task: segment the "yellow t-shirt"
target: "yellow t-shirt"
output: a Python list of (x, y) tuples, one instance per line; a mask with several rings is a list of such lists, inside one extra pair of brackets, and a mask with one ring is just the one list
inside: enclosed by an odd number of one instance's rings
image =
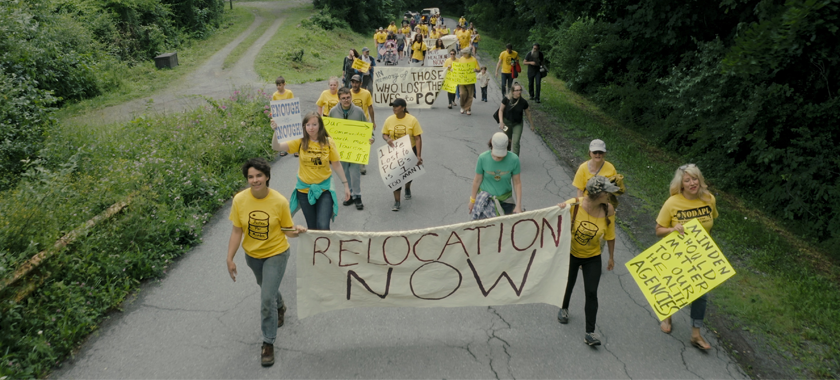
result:
[(442, 29), (441, 31), (441, 35), (449, 35), (451, 31), (450, 32), (450, 28), (447, 27), (447, 28)]
[(684, 197), (682, 193), (670, 196), (662, 207), (656, 220), (657, 224), (664, 227), (669, 228), (673, 227), (677, 223), (684, 224), (694, 219), (698, 219), (708, 233), (713, 226), (713, 220), (718, 217), (718, 212), (716, 208), (716, 201), (713, 195), (709, 194), (710, 200), (709, 202), (699, 199), (689, 200)]
[(511, 73), (511, 60), (518, 59), (518, 52), (512, 50), (512, 53), (509, 54), (506, 49), (498, 56), (502, 63), (502, 73), (507, 73), (507, 74)]
[(430, 19), (430, 23), (432, 26), (436, 25), (437, 19), (437, 17), (433, 16)]
[[(615, 215), (608, 216), (610, 223), (608, 227), (606, 217), (597, 218), (592, 216), (580, 205), (571, 207), (570, 211), (573, 215), (577, 207), (577, 212), (571, 229), (573, 233), (571, 244), (571, 254), (578, 258), (587, 258), (596, 256), (601, 254), (600, 240), (615, 240)], [(573, 198), (565, 202), (568, 204), (575, 203), (577, 199)]]
[(477, 32), (475, 35), (475, 38), (473, 39), (473, 43), (478, 43), (480, 40), (480, 36)]
[(458, 37), (460, 44), (461, 49), (464, 49), (470, 46), (471, 32), (467, 30), (461, 33)]
[(437, 39), (441, 36), (440, 35), (439, 31), (433, 29), (430, 33), (429, 38), (436, 39)]
[(395, 33), (397, 32), (397, 27), (394, 25), (389, 25), (387, 28), (388, 31)]
[(459, 25), (464, 26), (466, 25), (466, 19), (462, 17), (462, 18), (459, 19)]
[(471, 56), (470, 58), (463, 57), (459, 59), (459, 63), (473, 63), (475, 69), (480, 70), (481, 68), (476, 58)]
[(279, 100), (292, 99), (294, 96), (291, 90), (286, 89), (283, 94), (281, 94), (277, 91), (274, 92), (272, 96), (272, 100), (274, 101)]
[(333, 94), (328, 90), (324, 90), (321, 94), (319, 98), (316, 102), (317, 106), (323, 107), (323, 116), (328, 116), (330, 111), (332, 107), (336, 106), (339, 102), (338, 94)]
[(448, 68), (450, 68), (452, 64), (453, 60), (451, 57), (449, 59), (448, 57), (444, 63), (443, 67)]
[[(298, 176), (305, 184), (315, 184), (320, 183), (329, 178), (332, 173), (330, 165), (331, 162), (339, 161), (340, 158), (334, 142), (331, 138), (328, 138), (329, 143), (325, 145), (320, 144), (310, 141), (307, 151), (302, 151), (302, 139), (293, 140), (288, 142), (289, 150), (290, 153), (299, 153), (299, 169)], [(299, 192), (308, 193), (309, 189), (298, 189)]]
[(407, 36), (410, 35), (411, 31), (411, 30), (410, 26), (406, 26), (402, 28), (402, 32)]
[(428, 26), (424, 24), (421, 24), (420, 27), (421, 32), (424, 36), (428, 35)]
[(414, 42), (412, 45), (413, 52), (412, 55), (412, 59), (423, 61), (424, 57), (423, 52), (427, 50), (427, 47), (425, 43)]
[[(573, 180), (573, 186), (585, 192), (586, 193), (585, 189), (587, 181), (596, 175), (589, 170), (588, 164), (589, 160), (580, 165)], [(615, 167), (607, 161), (605, 161), (598, 175), (609, 178), (615, 176), (617, 173)]]
[(396, 140), (409, 134), (412, 148), (416, 145), (415, 140), (415, 136), (420, 136), (423, 132), (418, 120), (413, 115), (406, 113), (405, 117), (399, 120), (396, 115), (389, 116), (385, 121), (382, 134), (387, 135), (392, 139)]
[(357, 94), (351, 90), (352, 99), (352, 103), (357, 106), (361, 108), (364, 112), (367, 120), (370, 120), (369, 107), (372, 106), (372, 97), (369, 91), (364, 88), (360, 89), (358, 94)]
[(386, 42), (387, 38), (387, 33), (383, 32), (375, 34), (375, 38), (376, 42), (382, 44)]
[(285, 235), (280, 229), (293, 227), (293, 223), (288, 200), (275, 190), (270, 188), (267, 197), (258, 200), (252, 195), (250, 189), (245, 189), (235, 195), (229, 217), (235, 227), (242, 228), (243, 234), (242, 249), (251, 257), (262, 259), (280, 254), (289, 249), (289, 244)]

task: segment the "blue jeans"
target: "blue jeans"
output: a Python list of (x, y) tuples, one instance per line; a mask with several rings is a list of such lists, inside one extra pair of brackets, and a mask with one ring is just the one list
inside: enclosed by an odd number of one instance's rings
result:
[(330, 230), (330, 223), (333, 211), (333, 201), (330, 192), (324, 191), (314, 205), (309, 204), (308, 193), (303, 193), (295, 190), (300, 208), (307, 222), (307, 228), (314, 230)]
[(507, 89), (513, 84), (513, 78), (511, 73), (502, 73), (501, 76), (501, 86), (502, 96), (505, 96), (506, 94)]
[(362, 164), (343, 162), (342, 160), (341, 164), (346, 176), (351, 193), (351, 197), (357, 197), (361, 196), (360, 178), (361, 168)]
[(708, 292), (691, 303), (690, 313), (690, 317), (692, 322), (692, 327), (698, 328), (702, 328), (704, 326), (703, 321), (707, 302), (707, 298)]
[(487, 91), (488, 87), (480, 87), (481, 91), (481, 100), (486, 102), (487, 100)]
[(384, 48), (385, 44), (384, 43), (380, 44), (378, 43), (376, 44), (377, 56), (377, 60), (379, 60), (381, 59), (381, 55), (380, 50)]
[(274, 344), (277, 335), (278, 309), (283, 307), (284, 303), (279, 288), (285, 272), (290, 250), (286, 249), (283, 253), (263, 259), (254, 258), (246, 254), (245, 256), (247, 265), (252, 270), (261, 289), (260, 299), (261, 301), (261, 329), (264, 342), (270, 344)]

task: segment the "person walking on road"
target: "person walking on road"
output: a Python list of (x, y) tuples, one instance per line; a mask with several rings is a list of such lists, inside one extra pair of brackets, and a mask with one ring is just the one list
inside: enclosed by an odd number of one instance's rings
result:
[(490, 79), (490, 77), (487, 71), (487, 67), (483, 66), (480, 73), (477, 74), (476, 83), (480, 88), (481, 92), (481, 101), (487, 102), (487, 91)]
[[(657, 237), (662, 238), (675, 231), (682, 235), (686, 234), (683, 225), (693, 219), (699, 220), (706, 232), (710, 232), (718, 215), (715, 197), (708, 191), (708, 187), (700, 170), (695, 164), (686, 164), (678, 168), (670, 184), (670, 196), (663, 205), (656, 219), (656, 225), (655, 232)], [(691, 303), (690, 314), (692, 328), (690, 342), (695, 347), (702, 350), (709, 350), (711, 347), (701, 335), (700, 330), (703, 326), (708, 292)], [(670, 334), (672, 329), (672, 318), (668, 317), (659, 324), (661, 329), (665, 334)]]
[(299, 169), (294, 193), (290, 205), (293, 214), (299, 209), (303, 212), (309, 230), (330, 230), (330, 221), (334, 219), (338, 212), (337, 196), (331, 185), (333, 170), (337, 174), (344, 186), (344, 201), (349, 200), (351, 196), (347, 178), (341, 165), (338, 151), (332, 139), (328, 136), (321, 116), (315, 113), (309, 113), (302, 118), (304, 133), (302, 138), (282, 143), (278, 143), (276, 139), (272, 139), (272, 148), (277, 151), (288, 151), (294, 153), (300, 152)]
[[(283, 76), (278, 76), (275, 81), (277, 90), (272, 95), (271, 101), (281, 100), (292, 99), (294, 96), (292, 91), (285, 88), (285, 80)], [(281, 157), (285, 156), (289, 153), (284, 152), (279, 152)]]
[(567, 324), (569, 320), (569, 308), (570, 300), (577, 278), (579, 268), (582, 272), (585, 292), (585, 330), (584, 343), (591, 346), (600, 345), (600, 341), (595, 334), (595, 328), (598, 305), (597, 293), (601, 275), (602, 267), (600, 240), (603, 238), (607, 243), (609, 254), (607, 270), (612, 271), (614, 267), (615, 235), (615, 210), (609, 202), (609, 194), (620, 189), (603, 176), (594, 176), (586, 183), (587, 197), (569, 199), (557, 206), (564, 208), (568, 205), (572, 207), (572, 221), (571, 225), (572, 237), (568, 278), (562, 306), (558, 314), (558, 321), (562, 324)]
[[(475, 83), (471, 84), (463, 84), (459, 85), (461, 95), (460, 99), (461, 113), (464, 114), (471, 115), (471, 108), (473, 100), (475, 97)], [(462, 57), (459, 62), (460, 63), (470, 65), (475, 73), (480, 73), (481, 68), (476, 58), (471, 55), (470, 49), (461, 49)]]
[(507, 134), (511, 140), (512, 151), (518, 156), (520, 152), (520, 142), (523, 129), (523, 114), (527, 115), (528, 120), (531, 130), (534, 131), (535, 127), (531, 115), (528, 102), (521, 96), (522, 92), (522, 86), (516, 81), (511, 88), (509, 95), (503, 98), (499, 109), (499, 113), (498, 117), (500, 121), (499, 128)]
[(358, 53), (355, 49), (350, 49), (348, 56), (345, 57), (343, 61), (342, 77), (344, 81), (344, 87), (350, 88), (351, 84), (350, 82), (350, 78), (359, 72), (352, 68), (354, 61), (360, 57)]
[(245, 252), (246, 263), (253, 272), (260, 289), (260, 301), (261, 329), (263, 341), (261, 349), (261, 364), (266, 367), (274, 364), (274, 345), (278, 328), (284, 326), (284, 316), (286, 309), (279, 287), (283, 278), (290, 253), (287, 237), (295, 237), (308, 230), (302, 226), (293, 226), (289, 201), (275, 190), (269, 188), (271, 166), (262, 158), (254, 158), (246, 162), (242, 167), (243, 174), (250, 187), (236, 194), (233, 199), (231, 212), (229, 218), (233, 225), (228, 247), (226, 262), (230, 277), (236, 283), (237, 267), (233, 260), (240, 246)]
[[(366, 122), (367, 118), (361, 108), (353, 104), (353, 96), (350, 89), (342, 88), (338, 91), (340, 103), (330, 111), (329, 117), (339, 119), (353, 120), (357, 121)], [(357, 163), (341, 162), (341, 166), (347, 178), (348, 184), (350, 191), (350, 198), (343, 202), (344, 207), (355, 203), (356, 210), (363, 210), (364, 206), (361, 197), (361, 183), (360, 177), (362, 165)], [(353, 76), (353, 84), (354, 88), (358, 88), (360, 82), (358, 76)], [(374, 139), (372, 136), (369, 141), (371, 145), (374, 141)]]
[(374, 68), (376, 65), (376, 61), (369, 54), (369, 50), (367, 47), (363, 47), (362, 51), (362, 55), (361, 59), (367, 63), (369, 63), (370, 67), (367, 72), (356, 72), (362, 76), (362, 82), (361, 86), (367, 90), (372, 93), (373, 91), (373, 76)]
[(411, 46), (412, 50), (411, 63), (418, 63), (423, 64), (424, 59), (427, 49), (425, 42), (423, 42), (423, 38), (422, 34), (416, 34)]
[(331, 77), (328, 81), (329, 88), (323, 91), (320, 96), (316, 103), (318, 107), (318, 116), (324, 116), (328, 115), (331, 108), (338, 104), (338, 97), (337, 93), (339, 85), (337, 77)]
[(472, 220), (483, 219), (500, 215), (506, 215), (520, 213), (522, 209), (522, 189), (520, 175), (521, 168), (518, 156), (512, 152), (508, 152), (509, 142), (507, 135), (501, 132), (496, 132), (488, 144), (491, 149), (480, 154), (477, 161), (468, 209)]
[(406, 41), (407, 37), (408, 38), (404, 32), (404, 28), (399, 30), (396, 36), (398, 56), (398, 60), (402, 60), (404, 56)]
[(518, 58), (518, 52), (512, 50), (512, 44), (506, 44), (506, 50), (500, 53), (494, 75), (498, 77), (500, 66), (501, 68), (501, 86), (502, 96), (505, 96), (507, 91), (513, 82), (513, 71), (515, 62)]
[(544, 55), (540, 50), (540, 46), (538, 43), (534, 43), (531, 51), (527, 53), (523, 61), (524, 64), (528, 66), (528, 79), (530, 99), (535, 101), (536, 103), (540, 103), (540, 95), (542, 74), (541, 73), (541, 66), (544, 62)]
[[(451, 71), (452, 64), (456, 59), (456, 52), (454, 49), (450, 49), (449, 56), (444, 63), (443, 67), (448, 71)], [(456, 93), (447, 92), (448, 100), (448, 108), (451, 109), (455, 104)]]
[[(362, 89), (359, 80), (358, 74), (351, 79), (351, 86), (352, 90), (351, 92), (353, 104), (360, 108), (364, 111), (367, 120), (373, 124), (373, 130), (376, 130), (375, 115), (371, 93), (367, 89)], [(366, 173), (366, 165), (361, 165), (360, 174), (365, 175)]]
[(385, 43), (387, 39), (387, 33), (381, 26), (375, 35), (374, 34), (374, 39), (376, 44), (377, 56), (376, 61), (380, 63), (382, 55), (384, 53), (384, 49)]
[(605, 142), (599, 139), (595, 139), (590, 142), (589, 149), (589, 153), (590, 159), (579, 166), (572, 183), (577, 190), (577, 197), (583, 197), (585, 194), (585, 187), (589, 179), (597, 175), (603, 176), (609, 178), (615, 177), (617, 173), (616, 168), (609, 162), (605, 160), (606, 148)]
[[(423, 165), (422, 152), (422, 140), (421, 136), (423, 132), (422, 128), (418, 120), (414, 116), (410, 115), (406, 109), (407, 105), (404, 99), (397, 98), (389, 104), (392, 106), (394, 115), (389, 116), (384, 123), (382, 133), (383, 138), (389, 146), (394, 147), (394, 140), (398, 139), (406, 135), (410, 136), (412, 148), (418, 160), (417, 165)], [(400, 211), (401, 191), (402, 188), (398, 188), (393, 192), (395, 202), (391, 211)], [(408, 200), (412, 198), (411, 187), (412, 180), (405, 184), (405, 199)]]

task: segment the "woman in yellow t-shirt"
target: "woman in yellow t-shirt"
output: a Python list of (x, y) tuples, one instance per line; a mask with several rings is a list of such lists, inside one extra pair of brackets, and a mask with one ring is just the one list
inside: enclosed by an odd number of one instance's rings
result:
[[(443, 67), (448, 71), (451, 71), (452, 62), (456, 60), (456, 51), (453, 49), (449, 49), (449, 56), (444, 63)], [(451, 109), (455, 104), (456, 93), (447, 92), (449, 104), (448, 102), (448, 108)]]
[(299, 209), (303, 212), (308, 228), (314, 230), (330, 230), (330, 222), (338, 214), (338, 200), (336, 194), (331, 185), (332, 172), (337, 173), (344, 186), (344, 201), (348, 201), (351, 197), (347, 179), (341, 165), (338, 151), (334, 142), (328, 135), (321, 116), (313, 112), (304, 116), (302, 122), (304, 130), (302, 138), (278, 144), (276, 137), (272, 139), (272, 148), (277, 151), (288, 151), (294, 153), (300, 152), (299, 169), (294, 194), (291, 200), (290, 205), (293, 214)]
[[(409, 136), (412, 149), (417, 159), (418, 166), (423, 164), (422, 153), (422, 149), (423, 145), (421, 136), (423, 132), (422, 128), (417, 118), (409, 114), (406, 108), (407, 104), (405, 99), (397, 98), (389, 104), (393, 109), (394, 115), (389, 116), (384, 123), (382, 134), (385, 141), (390, 147), (395, 147), (395, 140), (399, 139), (405, 136)], [(395, 202), (391, 211), (400, 211), (401, 191), (402, 187), (393, 191)], [(408, 181), (405, 185), (405, 200), (412, 199), (411, 188), (412, 181)]]
[(589, 152), (590, 160), (587, 161), (580, 165), (573, 180), (573, 186), (577, 188), (577, 197), (583, 197), (585, 194), (585, 186), (588, 180), (597, 175), (603, 176), (609, 178), (615, 177), (617, 173), (614, 165), (605, 160), (606, 148), (605, 144), (601, 139), (596, 139), (591, 141), (589, 148)]
[(322, 116), (327, 116), (332, 107), (336, 106), (339, 102), (337, 93), (339, 85), (338, 77), (330, 77), (328, 83), (329, 89), (322, 92), (316, 103), (318, 107), (318, 114)]
[(586, 184), (587, 196), (568, 200), (557, 206), (564, 208), (568, 205), (572, 206), (572, 237), (568, 278), (563, 303), (558, 315), (558, 321), (562, 324), (567, 324), (569, 317), (568, 307), (571, 295), (577, 278), (578, 268), (582, 270), (585, 295), (585, 332), (584, 342), (591, 346), (602, 344), (594, 332), (598, 307), (597, 292), (601, 274), (602, 262), (601, 258), (602, 250), (600, 243), (601, 238), (607, 241), (609, 256), (607, 270), (612, 271), (614, 267), (615, 233), (615, 210), (609, 202), (609, 194), (620, 189), (603, 176), (594, 176)]
[(422, 63), (424, 59), (427, 48), (426, 44), (423, 42), (423, 38), (422, 34), (416, 34), (411, 46), (412, 50), (411, 63)]
[[(699, 168), (693, 164), (687, 164), (678, 168), (670, 184), (670, 197), (663, 205), (656, 220), (655, 236), (662, 238), (675, 231), (682, 235), (685, 233), (683, 225), (693, 219), (698, 219), (706, 231), (710, 232), (718, 215), (715, 198), (708, 190), (703, 176)], [(702, 350), (707, 350), (711, 347), (700, 334), (700, 329), (703, 325), (707, 299), (707, 293), (691, 303), (690, 316), (692, 323), (692, 329), (690, 341), (692, 345)], [(672, 328), (672, 318), (668, 317), (660, 323), (661, 330), (666, 333), (670, 333)]]
[(302, 226), (293, 226), (289, 203), (278, 191), (269, 188), (271, 166), (264, 158), (255, 158), (246, 162), (242, 167), (243, 174), (250, 187), (235, 195), (229, 217), (233, 226), (229, 242), (226, 262), (230, 277), (235, 283), (237, 275), (237, 268), (233, 258), (241, 245), (246, 254), (246, 263), (253, 272), (261, 289), (261, 329), (263, 337), (263, 344), (261, 348), (261, 362), (263, 366), (271, 366), (274, 362), (274, 345), (278, 328), (283, 326), (286, 308), (279, 290), (289, 256), (289, 244), (286, 237), (296, 237), (307, 230)]

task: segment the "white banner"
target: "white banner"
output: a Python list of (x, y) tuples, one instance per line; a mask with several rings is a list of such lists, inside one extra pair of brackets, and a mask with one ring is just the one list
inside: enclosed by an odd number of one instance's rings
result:
[(445, 69), (436, 67), (377, 67), (374, 73), (374, 87), (373, 98), (375, 107), (390, 107), (389, 103), (398, 97), (406, 100), (408, 108), (431, 108), (442, 85)]
[(303, 137), (302, 121), (302, 117), (300, 105), (300, 100), (296, 98), (274, 101), (270, 101), (270, 111), (272, 120), (276, 123), (274, 136), (278, 143), (282, 143)]
[(444, 49), (440, 49), (438, 50), (432, 50), (427, 52), (424, 63), (425, 67), (442, 67), (449, 56), (448, 50)]
[(392, 191), (402, 187), (406, 183), (426, 173), (423, 165), (417, 165), (418, 160), (412, 149), (410, 138), (409, 136), (404, 136), (395, 140), (393, 148), (386, 144), (378, 149), (379, 165), (380, 175), (388, 189)]
[(452, 307), (539, 303), (561, 306), (567, 280), (571, 237), (569, 208), (562, 209), (556, 206), (524, 213), (446, 226), (410, 231), (378, 232), (310, 231), (300, 235), (297, 246), (297, 309), (299, 320), (326, 311), (360, 307)]

